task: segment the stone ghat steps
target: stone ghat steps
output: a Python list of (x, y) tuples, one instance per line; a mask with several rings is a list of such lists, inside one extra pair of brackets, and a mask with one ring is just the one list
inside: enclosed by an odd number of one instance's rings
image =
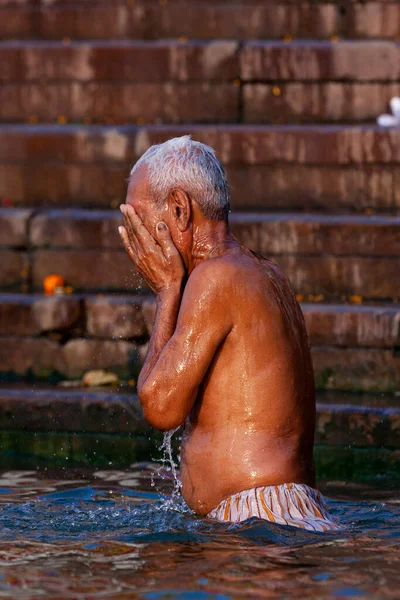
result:
[[(275, 260), (287, 273), (297, 293), (305, 297), (315, 295), (322, 299), (333, 300), (341, 297), (360, 296), (368, 300), (392, 299), (399, 296), (398, 279), (400, 248), (400, 217), (371, 215), (324, 215), (300, 213), (234, 213), (231, 217), (231, 229), (241, 242), (253, 250)], [(134, 270), (123, 249), (117, 230), (122, 220), (119, 210), (97, 211), (79, 209), (34, 211), (27, 209), (2, 208), (0, 212), (1, 239), (0, 256), (0, 285), (3, 290), (17, 290), (26, 291), (41, 290), (44, 277), (54, 273), (61, 274), (74, 289), (90, 291), (120, 291), (145, 290), (145, 285)]]
[(183, 37), (205, 39), (221, 38), (244, 39), (269, 38), (329, 38), (335, 36), (355, 38), (389, 38), (398, 37), (400, 17), (400, 8), (397, 2), (358, 1), (344, 2), (333, 1), (321, 2), (293, 1), (257, 2), (219, 1), (215, 2), (205, 1), (200, 2), (177, 0), (149, 0), (101, 2), (76, 1), (60, 2), (28, 1), (0, 2), (0, 39), (19, 38), (61, 39), (66, 37), (74, 39), (154, 39)]
[(222, 40), (200, 41), (159, 40), (155, 41), (88, 41), (63, 43), (59, 41), (18, 41), (0, 42), (0, 121), (9, 122), (150, 123), (240, 123), (375, 122), (377, 116), (387, 110), (389, 100), (400, 93), (400, 44), (387, 41), (295, 41), (288, 43), (280, 41), (255, 41), (243, 42)]
[[(71, 391), (52, 388), (41, 388), (35, 384), (34, 389), (10, 387), (0, 387), (0, 431), (11, 431), (41, 432), (48, 431), (66, 432), (117, 433), (147, 434), (152, 430), (143, 416), (139, 400), (136, 395), (126, 390), (99, 390), (79, 389)], [(346, 396), (330, 393), (317, 396), (317, 417), (315, 443), (331, 446), (349, 446), (353, 448), (386, 448), (394, 450), (400, 448), (400, 435), (397, 425), (400, 414), (400, 409), (396, 406), (390, 405), (390, 398), (360, 396), (355, 394)]]
[[(0, 378), (79, 378), (89, 369), (101, 368), (110, 369), (126, 379), (136, 376), (144, 357), (155, 313), (155, 297), (147, 295), (131, 296), (74, 294), (69, 296), (51, 296), (20, 294), (0, 294)], [(400, 385), (400, 305), (364, 305), (308, 303), (301, 304), (305, 318), (311, 346), (317, 386), (321, 389), (332, 389), (397, 391)]]
[(0, 198), (5, 205), (24, 206), (57, 206), (116, 207), (126, 199), (126, 179), (132, 165), (151, 144), (189, 133), (196, 139), (213, 146), (226, 169), (232, 192), (232, 208), (243, 210), (322, 210), (330, 212), (359, 212), (368, 209), (396, 214), (400, 207), (400, 129), (395, 128), (388, 130), (373, 126), (305, 125), (191, 125), (108, 126), (48, 125), (0, 125)]

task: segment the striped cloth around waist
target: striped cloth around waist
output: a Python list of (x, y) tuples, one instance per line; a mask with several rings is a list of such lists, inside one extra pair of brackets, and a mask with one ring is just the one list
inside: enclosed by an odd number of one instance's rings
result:
[(341, 528), (330, 515), (323, 497), (319, 491), (304, 484), (287, 483), (276, 486), (264, 486), (242, 491), (229, 497), (223, 501), (206, 516), (210, 518), (228, 522), (239, 522), (252, 517), (258, 517), (274, 523), (293, 526), (312, 531), (323, 532), (337, 530)]

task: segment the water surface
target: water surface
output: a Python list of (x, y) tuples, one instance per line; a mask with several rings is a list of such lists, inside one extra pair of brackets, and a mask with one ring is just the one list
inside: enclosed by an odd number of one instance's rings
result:
[(333, 534), (320, 534), (267, 523), (255, 518), (241, 524), (229, 525), (217, 523), (194, 515), (179, 497), (171, 498), (173, 479), (153, 464), (136, 464), (127, 470), (4, 471), (0, 472), (0, 598), (112, 598), (177, 599), (278, 598), (400, 598), (400, 509), (397, 491), (385, 491), (370, 486), (342, 484), (320, 487), (328, 497), (329, 510), (343, 523), (343, 531)]

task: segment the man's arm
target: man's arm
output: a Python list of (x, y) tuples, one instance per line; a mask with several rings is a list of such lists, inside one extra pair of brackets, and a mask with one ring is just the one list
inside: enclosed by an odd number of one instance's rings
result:
[(229, 292), (225, 270), (220, 261), (208, 260), (197, 266), (189, 278), (180, 304), (185, 271), (181, 256), (174, 245), (167, 226), (161, 222), (157, 224), (156, 239), (148, 232), (134, 209), (128, 205), (121, 205), (121, 211), (124, 216), (124, 227), (118, 228), (128, 256), (157, 296), (157, 306), (156, 319), (146, 359), (138, 381), (138, 392), (144, 411), (145, 416), (154, 427), (164, 430), (173, 429), (183, 423), (195, 400), (198, 388), (219, 345), (228, 334), (232, 326), (228, 308)]
[[(139, 380), (138, 391), (146, 419), (155, 427), (162, 430), (173, 429), (183, 424), (195, 401), (199, 387), (218, 348), (232, 328), (231, 316), (228, 307), (229, 292), (224, 282), (223, 267), (220, 261), (209, 260), (197, 266), (189, 278), (179, 308), (180, 292), (170, 290), (163, 297), (161, 293), (157, 299), (158, 305), (155, 324), (148, 354)], [(178, 309), (179, 311), (175, 331), (173, 330)]]
[(163, 349), (174, 334), (182, 295), (181, 290), (182, 286), (175, 286), (159, 293), (156, 297), (156, 313), (148, 350), (147, 355), (139, 376), (137, 385), (139, 396), (143, 385), (158, 360)]

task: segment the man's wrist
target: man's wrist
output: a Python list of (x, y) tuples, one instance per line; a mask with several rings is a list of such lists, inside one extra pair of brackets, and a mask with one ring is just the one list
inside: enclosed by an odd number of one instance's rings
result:
[(183, 285), (183, 281), (181, 281), (170, 285), (161, 289), (157, 294), (157, 303), (173, 300), (175, 300), (181, 296), (182, 292)]

